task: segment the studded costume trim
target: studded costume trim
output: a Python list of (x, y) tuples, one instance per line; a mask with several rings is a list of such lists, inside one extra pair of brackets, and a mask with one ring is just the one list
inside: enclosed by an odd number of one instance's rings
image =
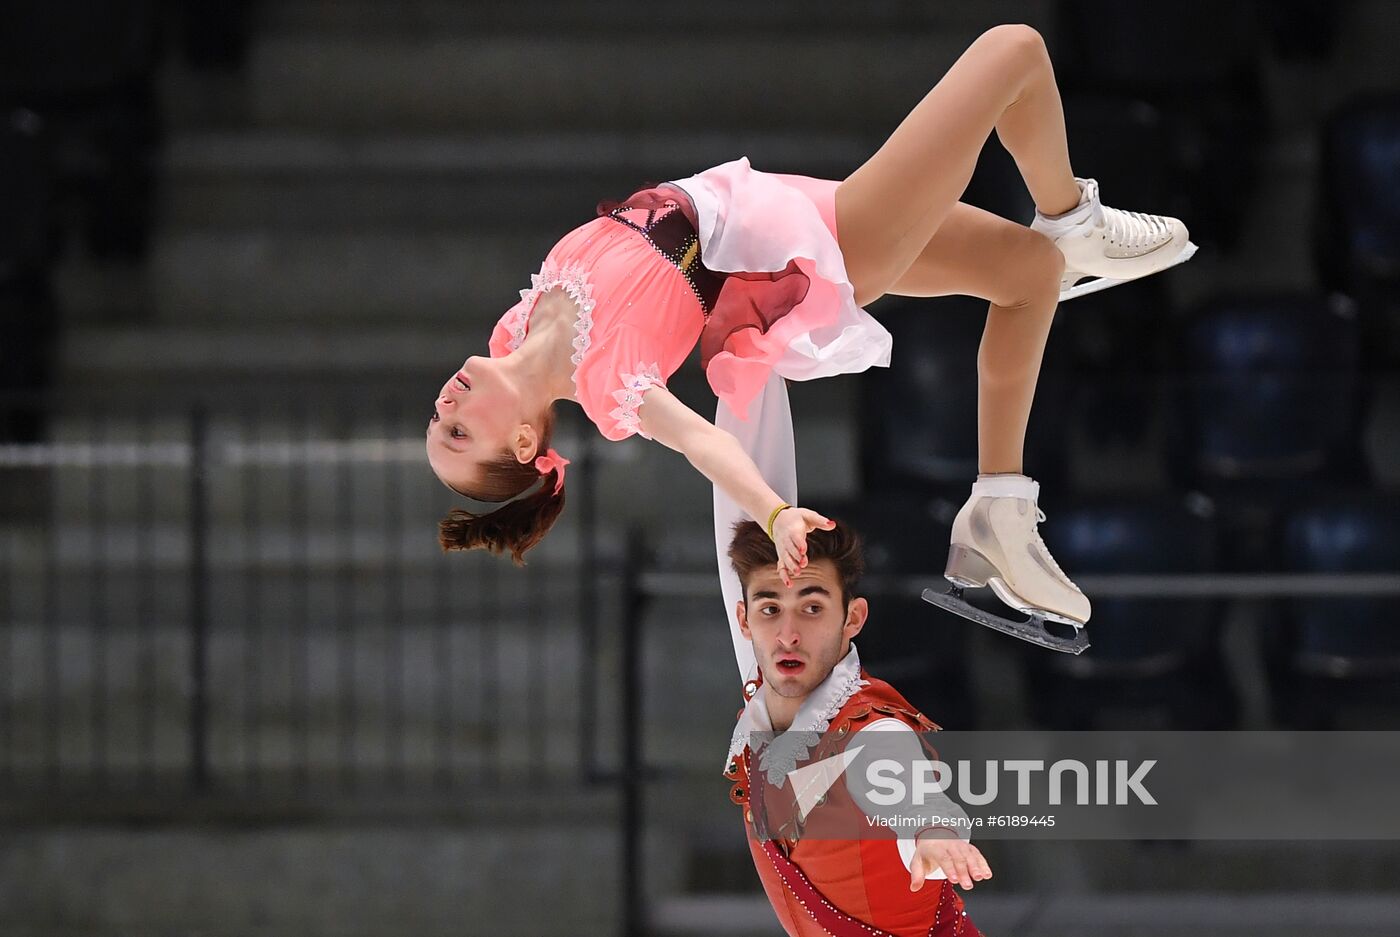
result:
[[(724, 280), (724, 275), (709, 270), (701, 264), (699, 237), (683, 211), (673, 203), (668, 203), (669, 207), (658, 210), (622, 205), (608, 213), (607, 217), (640, 233), (663, 257), (680, 271), (700, 305), (704, 319), (708, 320)], [(636, 220), (629, 218), (629, 214), (637, 216)]]
[[(895, 937), (889, 932), (857, 919), (829, 901), (811, 881), (799, 866), (787, 856), (773, 839), (763, 839), (759, 846), (777, 872), (785, 888), (823, 932), (831, 937)], [(925, 885), (940, 888), (933, 921), (926, 937), (981, 937), (981, 933), (972, 922), (953, 886), (945, 880), (928, 880)]]
[(761, 844), (762, 849), (772, 863), (789, 892), (824, 932), (832, 937), (895, 937), (889, 932), (857, 920), (832, 904), (817, 890), (800, 868), (780, 852), (770, 839)]

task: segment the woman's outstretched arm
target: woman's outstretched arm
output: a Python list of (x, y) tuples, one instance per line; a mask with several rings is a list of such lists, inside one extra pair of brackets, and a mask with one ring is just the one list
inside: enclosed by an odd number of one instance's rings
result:
[[(718, 428), (682, 403), (664, 387), (656, 386), (648, 390), (638, 411), (642, 429), (652, 438), (687, 457), (688, 461), (708, 479), (732, 498), (747, 514), (761, 525), (766, 525), (774, 509), (784, 503), (767, 483), (749, 455), (732, 435)], [(795, 507), (781, 512), (773, 524), (773, 535), (778, 548), (779, 568), (786, 577), (794, 577), (805, 563), (806, 535), (811, 530), (830, 527), (832, 522), (813, 511)]]

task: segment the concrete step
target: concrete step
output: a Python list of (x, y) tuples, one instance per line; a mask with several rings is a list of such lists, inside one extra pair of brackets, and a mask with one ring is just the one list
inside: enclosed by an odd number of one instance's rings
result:
[(173, 324), (206, 323), (230, 326), (308, 324), (374, 326), (455, 324), (476, 329), (490, 326), (514, 302), (563, 230), (538, 229), (524, 233), (473, 231), (466, 227), (451, 231), (361, 228), (303, 231), (274, 228), (215, 228), (168, 228), (157, 237), (148, 268), (155, 319)]
[[(422, 532), (458, 502), (427, 470), (420, 433), (427, 421), (397, 388), (376, 400), (361, 387), (372, 362), (323, 357), (311, 363), (324, 370), (300, 375), (311, 389), (286, 381), (308, 363), (287, 349), (309, 345), (305, 335), (243, 336), (230, 344), (265, 356), (244, 355), (236, 371), (194, 339), (179, 346), (141, 329), (142, 342), (123, 332), (81, 332), (69, 350), (88, 348), (69, 361), (64, 391), (75, 401), (50, 419), (50, 443), (38, 446), (0, 445), (0, 471), (9, 489), (26, 491), (24, 515), (13, 518), (18, 536), (36, 522), (45, 525), (14, 552), (43, 552), (54, 536), (62, 557), (90, 557), (94, 538), (104, 539), (103, 556), (115, 564), (152, 551), (180, 563), (188, 534), (193, 454), (191, 414), (168, 411), (169, 403), (202, 393), (207, 407), (202, 489), (212, 548), (232, 563), (253, 524), (258, 546), (270, 556), (332, 556), (346, 550), (369, 559), (435, 549)], [(648, 505), (667, 503), (671, 518), (708, 525), (712, 486), (678, 454), (637, 437), (617, 444), (601, 439), (577, 406), (562, 404), (553, 446), (570, 457), (595, 494), (604, 544), (614, 544), (629, 521), (654, 526)], [(793, 383), (790, 388), (804, 498), (846, 498), (859, 488), (858, 378)], [(698, 369), (687, 365), (670, 383), (675, 394), (708, 419), (716, 405)], [(567, 508), (550, 540), (563, 563), (574, 553), (576, 511)], [(258, 389), (283, 392), (283, 398), (229, 406), (243, 388)], [(436, 386), (427, 367), (406, 382), (422, 388), (425, 408)], [(343, 399), (325, 393), (326, 384), (354, 383)], [(124, 410), (119, 394), (124, 386), (133, 396), (132, 410)], [(152, 388), (164, 399), (159, 409), (148, 410)], [(89, 410), (81, 400), (88, 392), (102, 399)], [(206, 358), (178, 354), (205, 348)]]
[[(413, 461), (390, 467), (361, 464), (292, 468), (207, 465), (203, 471), (201, 509), (208, 562), (218, 567), (260, 569), (296, 564), (321, 569), (398, 562), (426, 562), (437, 558), (437, 521), (454, 507), (484, 509), (453, 495), (431, 474), (418, 443)], [(52, 556), (71, 568), (88, 568), (96, 562), (113, 569), (180, 567), (187, 561), (192, 525), (190, 470), (148, 470), (139, 468), (61, 471), (53, 479), (36, 470), (4, 476), (34, 502), (0, 526), (0, 550), (9, 529), (12, 555)], [(709, 522), (709, 483), (692, 469), (679, 476), (673, 457), (654, 458), (640, 439), (618, 445), (626, 461), (595, 464), (588, 482), (602, 515), (595, 528), (602, 550), (619, 554), (624, 522), (641, 511), (637, 499), (679, 500), (668, 516), (679, 522)], [(542, 562), (564, 565), (578, 562), (578, 510), (585, 504), (584, 478), (570, 478), (572, 499), (536, 556)], [(850, 464), (835, 459), (821, 478), (849, 483)], [(578, 452), (561, 439), (554, 441), (561, 452)]]
[[(596, 666), (582, 646), (577, 572), (562, 571), (545, 579), (512, 569), (489, 581), (409, 567), (374, 571), (223, 571), (210, 575), (205, 594), (210, 758), (219, 772), (287, 772), (303, 765), (313, 773), (335, 773), (350, 748), (353, 766), (371, 773), (387, 762), (425, 773), (444, 762), (469, 770), (566, 772), (575, 765), (582, 693), (595, 693), (603, 709), (599, 738), (605, 752), (616, 752), (618, 725), (612, 715), (619, 621), (624, 601), (616, 575), (596, 581), (601, 644)], [(116, 772), (150, 766), (178, 771), (189, 758), (191, 598), (185, 573), (126, 575), (110, 570), (98, 576), (27, 580), (6, 601), (0, 665), (11, 676), (0, 697), (0, 776), (40, 774), (53, 763), (78, 780), (106, 766)], [(709, 779), (719, 764), (730, 732), (739, 680), (717, 588), (711, 597), (649, 601), (640, 625), (644, 648), (642, 728), (650, 761)]]
[(146, 284), (156, 316), (167, 321), (378, 322), (457, 322), (474, 311), (489, 323), (513, 301), (559, 236), (594, 217), (599, 199), (622, 197), (644, 182), (682, 177), (745, 154), (760, 168), (840, 179), (858, 166), (880, 141), (847, 136), (768, 133), (742, 136), (684, 133), (462, 135), (371, 137), (262, 132), (235, 134), (188, 134), (174, 140), (164, 155), (169, 182), (162, 195), (164, 223), (148, 265)]
[[(457, 3), (453, 0), (345, 0), (295, 0), (259, 6), (252, 65), (245, 74), (193, 71), (172, 59), (161, 73), (162, 111), (174, 127), (298, 126), (307, 117), (311, 126), (390, 126), (381, 119), (391, 115), (394, 126), (441, 125), (481, 113), (511, 118), (510, 98), (528, 99), (531, 113), (545, 113), (552, 126), (554, 109), (539, 99), (561, 94), (566, 101), (606, 105), (606, 112), (649, 117), (674, 109), (635, 93), (642, 83), (704, 84), (743, 88), (741, 81), (717, 74), (765, 57), (788, 42), (858, 34), (882, 42), (923, 35), (916, 55), (925, 56), (931, 41), (957, 50), (941, 54), (948, 61), (985, 29), (1001, 22), (1027, 22), (1053, 36), (1052, 0), (991, 0), (975, 4), (910, 4), (902, 0), (878, 0), (855, 7), (784, 0), (765, 5), (729, 0), (702, 8), (644, 6), (640, 4), (570, 4), (549, 0), (504, 4)], [(656, 62), (674, 54), (678, 34), (711, 39), (711, 50), (680, 63)], [(561, 41), (582, 51), (566, 60), (538, 48)], [(825, 61), (813, 54), (808, 82), (821, 89)], [(715, 111), (693, 94), (681, 104), (700, 102), (704, 125), (715, 125)], [(532, 77), (548, 59), (545, 89)], [(926, 91), (942, 71), (929, 71), (919, 83)], [(479, 56), (480, 67), (463, 67), (462, 54)], [(527, 116), (519, 116), (511, 126), (540, 126)], [(617, 85), (626, 93), (615, 105), (608, 102)], [(594, 92), (576, 90), (573, 85), (596, 85)], [(749, 115), (762, 115), (762, 107), (749, 105)], [(729, 49), (736, 42), (746, 43), (742, 53)], [(801, 87), (801, 75), (784, 87)], [(348, 85), (337, 84), (344, 75), (355, 79)], [(588, 80), (574, 81), (578, 68)], [(633, 55), (644, 44), (644, 56)]]
[[(582, 687), (590, 681), (574, 617), (547, 613), (535, 618), (495, 612), (489, 625), (469, 614), (424, 625), (416, 616), (393, 621), (357, 590), (360, 609), (343, 602), (337, 617), (321, 591), (298, 618), (287, 615), (289, 595), (238, 596), (217, 607), (207, 635), (205, 699), (210, 766), (230, 778), (254, 771), (276, 777), (298, 769), (329, 776), (344, 768), (371, 775), (389, 765), (425, 775), (442, 765), (466, 776), (474, 772), (576, 776)], [(75, 782), (96, 773), (133, 773), (143, 768), (177, 772), (190, 761), (192, 627), (167, 615), (137, 622), (117, 608), (100, 627), (67, 617), (54, 626), (10, 621), (0, 649), (9, 674), (0, 711), (6, 723), (0, 754), (0, 777), (31, 776), (54, 766)]]
[(858, 5), (748, 4), (732, 0), (702, 9), (657, 9), (639, 4), (575, 5), (547, 2), (489, 5), (417, 0), (404, 4), (311, 1), (277, 5), (262, 17), (248, 75), (252, 120), (264, 126), (374, 127), (694, 127), (698, 116), (718, 127), (864, 126), (888, 131), (981, 31), (999, 22), (1028, 21), (1050, 33), (1052, 5), (1049, 1), (911, 5), (890, 0)]
[(528, 937), (558, 932), (563, 921), (572, 935), (599, 935), (617, 933), (620, 860), (615, 808), (610, 802), (560, 797), (556, 808), (540, 806), (537, 820), (488, 826), (320, 826), (295, 823), (246, 829), (203, 826), (130, 830), (92, 825), (7, 832), (0, 845), (0, 927), (8, 933), (36, 934), (187, 933), (281, 937), (359, 937), (392, 932), (445, 937), (466, 932)]
[[(206, 733), (211, 770), (229, 780), (253, 773), (279, 778), (300, 770), (322, 778), (346, 770), (372, 778), (391, 768), (428, 776), (440, 767), (462, 778), (484, 774), (569, 776), (577, 771), (584, 694), (597, 698), (602, 710), (596, 737), (601, 759), (611, 764), (620, 743), (611, 673), (615, 672), (621, 595), (604, 596), (602, 651), (596, 666), (584, 654), (577, 620), (540, 600), (488, 622), (469, 612), (397, 619), (384, 612), (372, 585), (338, 604), (318, 588), (309, 601), (294, 588), (273, 583), (252, 596), (223, 587), (206, 636)], [(179, 595), (132, 606), (144, 619), (118, 608), (97, 621), (67, 609), (53, 624), (7, 619), (0, 661), (13, 676), (0, 697), (0, 789), (30, 790), (46, 771), (57, 770), (78, 787), (104, 775), (129, 777), (144, 769), (179, 774), (190, 766), (192, 627), (168, 608)], [(645, 644), (642, 728), (649, 762), (708, 782), (716, 780), (733, 723), (739, 682), (717, 592), (709, 601), (659, 602), (641, 623)]]
[[(72, 331), (63, 347), (59, 366), (61, 377), (74, 379), (77, 387), (106, 387), (112, 394), (131, 387), (149, 387), (175, 378), (170, 394), (198, 388), (229, 390), (227, 381), (273, 379), (274, 384), (303, 387), (315, 380), (334, 377), (383, 386), (393, 381), (405, 382), (397, 386), (426, 386), (425, 407), (447, 373), (459, 366), (467, 355), (485, 350), (486, 332), (463, 325), (452, 334), (467, 337), (445, 349), (441, 332), (420, 326), (396, 325), (350, 329), (265, 323), (254, 329), (247, 325), (90, 327)], [(359, 383), (344, 386), (357, 393)]]
[(1051, 4), (1045, 0), (985, 0), (976, 4), (910, 4), (901, 0), (870, 0), (857, 6), (838, 4), (811, 5), (800, 0), (777, 0), (759, 5), (740, 0), (716, 0), (702, 8), (679, 5), (658, 7), (635, 0), (602, 4), (581, 5), (553, 0), (526, 0), (509, 4), (466, 4), (450, 0), (290, 0), (258, 10), (261, 33), (326, 32), (388, 34), (424, 34), (501, 32), (536, 33), (543, 31), (612, 32), (618, 29), (708, 31), (784, 30), (809, 32), (884, 29), (912, 27), (973, 30), (999, 22), (1048, 22)]
[(833, 129), (889, 132), (957, 58), (975, 35), (893, 27), (811, 35), (782, 30), (761, 34), (720, 31), (684, 34), (669, 29), (570, 34), (567, 29), (537, 29), (528, 33), (402, 34), (300, 32), (262, 35), (253, 43), (247, 77), (251, 120), (258, 126), (370, 131), (483, 128), (499, 129), (689, 129), (700, 123), (725, 129)]
[[(355, 322), (461, 322), (474, 316), (487, 326), (513, 302), (559, 236), (594, 217), (598, 200), (622, 196), (644, 182), (680, 177), (747, 153), (760, 167), (842, 179), (874, 149), (875, 142), (822, 136), (764, 135), (742, 140), (718, 136), (540, 136), (371, 138), (252, 134), (187, 136), (173, 142), (166, 157), (170, 182), (163, 195), (164, 226), (156, 239), (144, 282), (156, 318), (170, 322)], [(511, 154), (540, 153), (522, 161)]]
[[(1028, 893), (985, 893), (981, 886), (966, 899), (968, 913), (980, 929), (990, 933), (1016, 932), (1043, 937), (1068, 937), (1080, 934), (1132, 934), (1136, 937), (1174, 937), (1181, 934), (1239, 937), (1264, 931), (1289, 937), (1307, 937), (1340, 926), (1352, 933), (1381, 937), (1393, 933), (1393, 922), (1400, 913), (1400, 897), (1390, 893), (1352, 894), (1320, 891), (1297, 893), (1144, 892), (1129, 894), (1062, 894), (1039, 896)], [(662, 902), (653, 915), (655, 936), (668, 937), (695, 934), (755, 937), (774, 933), (776, 924), (771, 907), (761, 893), (675, 898)]]
[[(437, 544), (437, 519), (457, 502), (446, 499), (436, 506), (395, 507), (387, 525), (384, 507), (357, 509), (353, 517), (342, 510), (308, 510), (306, 518), (287, 524), (287, 501), (278, 496), (243, 499), (235, 491), (223, 501), (221, 514), (206, 513), (204, 565), (214, 574), (275, 577), (290, 573), (360, 576), (417, 570), (429, 581), (443, 569), (480, 576), (501, 572), (493, 562), (463, 567), (463, 557), (445, 561)], [(69, 520), (59, 517), (41, 534), (0, 526), (0, 562), (17, 569), (56, 570), (56, 574), (79, 581), (98, 569), (107, 576), (172, 576), (176, 582), (189, 565), (190, 526), (178, 503), (159, 503), (160, 513), (177, 517), (142, 517), (135, 521), (113, 519), (107, 515), (130, 512), (103, 507), (101, 525), (81, 517), (83, 504), (74, 499)], [(550, 540), (531, 559), (554, 571), (568, 570), (578, 564), (578, 518), (561, 518), (550, 532)], [(597, 531), (609, 552), (615, 552), (621, 533), (610, 524)]]
[(842, 136), (820, 126), (803, 132), (730, 133), (689, 129), (669, 132), (629, 129), (616, 132), (501, 132), (414, 134), (339, 134), (265, 130), (187, 132), (173, 137), (161, 155), (167, 182), (160, 195), (165, 225), (176, 228), (261, 227), (296, 230), (389, 229), (497, 232), (546, 229), (559, 235), (592, 217), (599, 199), (621, 197), (643, 182), (682, 177), (746, 154), (757, 168), (842, 179), (879, 146), (879, 137)]

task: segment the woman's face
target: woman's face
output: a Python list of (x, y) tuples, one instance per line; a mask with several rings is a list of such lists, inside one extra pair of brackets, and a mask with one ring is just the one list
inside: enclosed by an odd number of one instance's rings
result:
[[(426, 446), (429, 463), (439, 479), (460, 493), (474, 490), (482, 475), (481, 463), (493, 461), (506, 449), (515, 449), (519, 442), (519, 432), (528, 421), (523, 415), (519, 391), (502, 373), (495, 359), (474, 356), (468, 359), (461, 369), (449, 377), (438, 393), (427, 428)], [(535, 457), (532, 450), (527, 458)]]

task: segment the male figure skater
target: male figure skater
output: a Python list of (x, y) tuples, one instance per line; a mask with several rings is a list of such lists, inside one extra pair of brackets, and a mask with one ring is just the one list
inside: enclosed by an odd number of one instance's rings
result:
[[(732, 611), (740, 634), (751, 649), (758, 675), (744, 684), (745, 703), (732, 739), (724, 775), (734, 782), (730, 798), (741, 806), (753, 861), (779, 920), (790, 937), (883, 937), (978, 937), (954, 888), (992, 877), (987, 861), (970, 842), (965, 812), (943, 795), (921, 807), (920, 826), (877, 823), (881, 816), (891, 820), (890, 807), (878, 804), (865, 780), (872, 757), (890, 758), (903, 765), (907, 781), (916, 763), (926, 760), (920, 739), (937, 726), (913, 708), (893, 687), (862, 670), (853, 639), (862, 629), (869, 613), (868, 602), (854, 592), (864, 566), (859, 535), (843, 524), (809, 534), (804, 565), (788, 586), (778, 570), (775, 544), (756, 522), (735, 523), (727, 557), (744, 593)], [(741, 674), (748, 663), (740, 654)]]

